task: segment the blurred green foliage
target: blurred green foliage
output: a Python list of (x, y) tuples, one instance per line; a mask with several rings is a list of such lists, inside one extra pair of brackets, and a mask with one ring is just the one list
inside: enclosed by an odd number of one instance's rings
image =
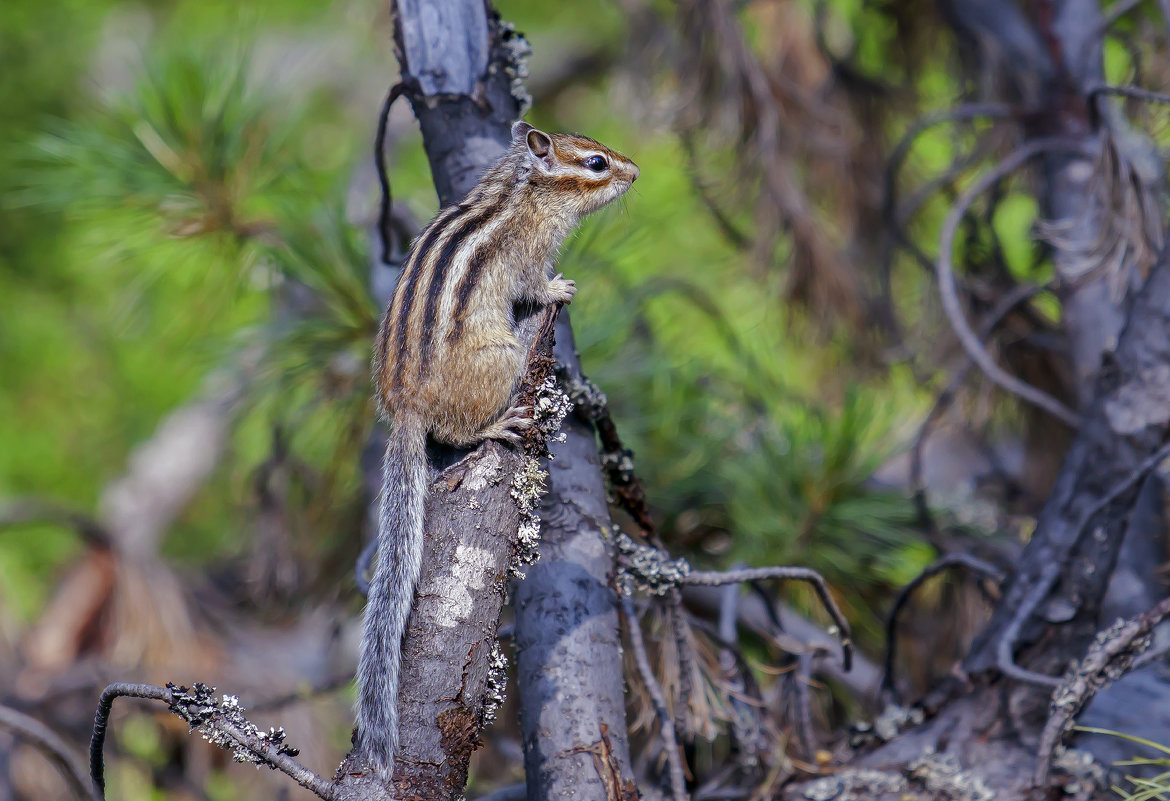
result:
[[(393, 73), (379, 5), (256, 2), (243, 11), (219, 3), (77, 4), (64, 26), (54, 9), (21, 0), (4, 22), (8, 66), (1, 89), (10, 123), (0, 145), (5, 210), (0, 255), (0, 497), (39, 494), (88, 510), (165, 413), (195, 396), (208, 373), (259, 352), (261, 366), (239, 416), (230, 458), (171, 535), (168, 550), (180, 559), (228, 559), (246, 548), (251, 478), (280, 433), (305, 469), (305, 551), (354, 544), (358, 454), (373, 418), (364, 371), (378, 311), (368, 291), (370, 186), (354, 194), (355, 176), (367, 155), (380, 91)], [(781, 276), (761, 276), (749, 257), (724, 240), (690, 187), (677, 141), (611, 108), (609, 88), (599, 81), (576, 88), (571, 102), (533, 112), (537, 123), (586, 132), (635, 156), (645, 176), (622, 205), (588, 222), (566, 253), (564, 269), (584, 287), (572, 309), (586, 368), (606, 391), (666, 529), (680, 545), (701, 543), (714, 560), (806, 564), (824, 571), (871, 631), (876, 617), (860, 599), (913, 573), (928, 556), (913, 535), (904, 498), (869, 486), (874, 469), (895, 452), (922, 400), (909, 373), (865, 375), (851, 369), (849, 343), (814, 336), (812, 323), (781, 302)], [(78, 547), (70, 532), (38, 527), (9, 533), (0, 555), (0, 598), (10, 622), (34, 616), (56, 574)], [(501, 3), (503, 13), (531, 35), (540, 61), (555, 44), (621, 37), (621, 18), (609, 4), (590, 3), (549, 16), (539, 3)], [(391, 175), (397, 200), (425, 218), (435, 203), (419, 141), (413, 132), (395, 143)], [(950, 138), (925, 136), (914, 159), (942, 165), (950, 158)], [(880, 52), (891, 32), (874, 29), (861, 52)], [(305, 289), (313, 296), (308, 309), (286, 313)], [(346, 75), (376, 76), (343, 92)], [(49, 36), (64, 60), (44, 56)]]

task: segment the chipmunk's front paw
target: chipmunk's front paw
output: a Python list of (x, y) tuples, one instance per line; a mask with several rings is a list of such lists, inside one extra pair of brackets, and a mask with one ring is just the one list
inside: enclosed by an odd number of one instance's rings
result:
[(567, 304), (571, 302), (577, 290), (574, 280), (566, 279), (559, 272), (554, 278), (549, 281), (547, 297), (549, 303), (563, 303)]

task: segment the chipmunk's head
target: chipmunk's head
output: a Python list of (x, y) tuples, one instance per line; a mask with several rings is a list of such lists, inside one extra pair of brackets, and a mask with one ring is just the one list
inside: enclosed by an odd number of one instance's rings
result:
[(599, 209), (627, 191), (639, 175), (639, 168), (630, 159), (592, 139), (574, 134), (546, 133), (525, 122), (516, 122), (512, 129), (512, 146), (517, 155), (527, 160), (530, 167), (529, 182), (542, 195), (541, 200), (561, 212), (577, 220)]

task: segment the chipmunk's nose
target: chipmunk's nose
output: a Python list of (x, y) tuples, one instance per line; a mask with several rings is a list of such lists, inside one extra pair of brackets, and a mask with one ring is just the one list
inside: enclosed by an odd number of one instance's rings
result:
[(631, 162), (632, 171), (632, 175), (630, 179), (631, 183), (637, 180), (640, 174), (640, 170), (637, 165)]

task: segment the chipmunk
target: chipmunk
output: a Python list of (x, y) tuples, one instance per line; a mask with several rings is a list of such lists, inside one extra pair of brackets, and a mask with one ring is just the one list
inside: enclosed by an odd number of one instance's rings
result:
[(631, 160), (591, 139), (579, 135), (545, 133), (524, 122), (516, 122), (509, 149), (460, 203), (442, 209), (414, 242), (380, 328), (374, 355), (374, 383), (380, 414), (392, 421), (383, 469), (376, 567), (368, 594), (358, 675), (356, 750), (388, 782), (398, 743), (398, 690), (401, 642), (411, 610), (423, 552), (423, 518), (428, 479), (426, 437), (456, 446), (469, 446), (491, 438), (515, 443), (532, 423), (530, 408), (513, 406), (513, 399), (528, 356), (514, 330), (513, 306), (526, 301), (541, 305), (570, 302), (576, 291), (575, 283), (559, 274), (550, 278), (552, 261), (564, 240), (583, 218), (625, 193), (640, 173)]

